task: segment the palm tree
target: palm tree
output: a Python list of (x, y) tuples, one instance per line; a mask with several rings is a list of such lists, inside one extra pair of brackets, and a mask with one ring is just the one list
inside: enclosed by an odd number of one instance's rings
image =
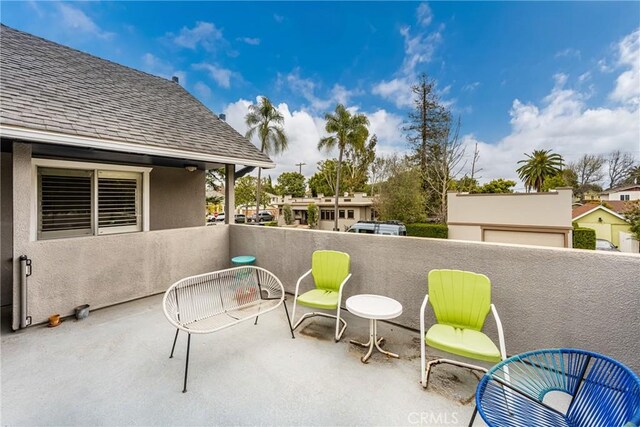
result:
[(339, 231), (338, 224), (338, 199), (340, 192), (340, 187), (341, 165), (345, 149), (348, 147), (355, 149), (362, 149), (369, 133), (367, 127), (369, 124), (368, 118), (363, 114), (351, 114), (342, 104), (338, 104), (335, 109), (335, 113), (326, 113), (325, 116), (326, 123), (325, 130), (332, 135), (321, 139), (318, 144), (318, 150), (326, 149), (328, 152), (337, 146), (339, 150), (335, 191), (334, 220), (334, 231)]
[(531, 188), (535, 188), (536, 192), (541, 192), (545, 178), (554, 176), (562, 170), (563, 163), (563, 159), (559, 154), (551, 152), (551, 150), (534, 150), (531, 155), (525, 153), (526, 159), (518, 161), (518, 164), (523, 164), (516, 171), (526, 187), (527, 192), (531, 192)]
[(628, 176), (626, 180), (628, 184), (640, 184), (640, 165), (637, 165), (631, 169)]
[[(262, 97), (257, 104), (249, 106), (249, 111), (245, 117), (245, 122), (249, 128), (245, 136), (250, 139), (257, 134), (260, 142), (260, 148), (261, 152), (268, 154), (272, 153), (277, 154), (287, 149), (288, 145), (288, 140), (283, 128), (284, 118), (282, 114), (278, 111), (267, 97)], [(261, 188), (261, 168), (258, 168), (258, 174), (256, 194), (256, 222), (258, 222), (258, 217), (260, 202)]]

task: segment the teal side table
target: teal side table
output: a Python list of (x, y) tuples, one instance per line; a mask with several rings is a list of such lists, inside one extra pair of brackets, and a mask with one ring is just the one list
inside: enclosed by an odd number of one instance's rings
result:
[(231, 261), (234, 266), (253, 265), (255, 264), (256, 258), (253, 256), (236, 256), (231, 259)]

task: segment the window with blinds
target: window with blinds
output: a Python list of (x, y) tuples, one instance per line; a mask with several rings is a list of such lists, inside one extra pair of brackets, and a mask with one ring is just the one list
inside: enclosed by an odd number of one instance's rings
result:
[(38, 238), (43, 239), (89, 235), (142, 231), (141, 208), (141, 192), (142, 174), (135, 172), (121, 172), (100, 170), (61, 169), (53, 168), (38, 168)]
[(38, 212), (39, 224), (38, 235), (42, 238), (66, 237), (93, 234), (92, 206), (93, 202), (93, 193), (92, 189), (93, 171), (54, 169), (46, 169), (40, 168), (38, 176), (38, 192), (39, 208)]
[(112, 232), (141, 231), (140, 210), (140, 199), (139, 195), (140, 183), (141, 178), (139, 173), (98, 171), (98, 226), (99, 234), (104, 234)]

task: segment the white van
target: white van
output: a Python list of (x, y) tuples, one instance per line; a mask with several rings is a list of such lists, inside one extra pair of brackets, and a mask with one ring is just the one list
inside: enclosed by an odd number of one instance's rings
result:
[(398, 221), (387, 221), (383, 222), (379, 221), (359, 221), (351, 226), (346, 232), (353, 233), (378, 234), (387, 235), (406, 236), (407, 234), (405, 225)]

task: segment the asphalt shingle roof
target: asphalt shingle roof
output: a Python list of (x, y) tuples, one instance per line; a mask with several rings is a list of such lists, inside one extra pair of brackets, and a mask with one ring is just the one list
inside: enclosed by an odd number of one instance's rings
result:
[(248, 161), (259, 162), (272, 162), (269, 158), (224, 121), (220, 119), (177, 83), (108, 61), (50, 41), (2, 25), (0, 29), (0, 124), (69, 135), (80, 136), (186, 151), (200, 154), (229, 157), (238, 160), (238, 164)]

